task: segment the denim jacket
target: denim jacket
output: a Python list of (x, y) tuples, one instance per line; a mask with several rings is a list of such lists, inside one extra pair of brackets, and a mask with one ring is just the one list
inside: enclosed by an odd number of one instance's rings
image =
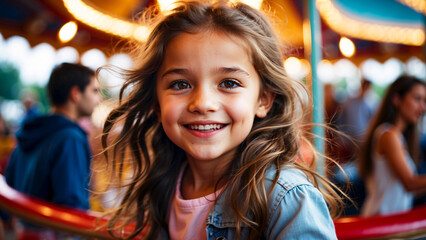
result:
[[(285, 169), (280, 172), (278, 181), (275, 186), (270, 199), (268, 201), (269, 215), (268, 224), (268, 228), (264, 235), (264, 239), (337, 239), (333, 222), (331, 218), (325, 201), (321, 193), (309, 182), (304, 174), (300, 170), (292, 169)], [(232, 212), (223, 208), (223, 197), (218, 200), (213, 210), (208, 214), (206, 231), (208, 240), (217, 240), (234, 239), (235, 233), (235, 217)], [(267, 171), (265, 183), (267, 192), (272, 188), (276, 168), (272, 167)], [(247, 228), (242, 228), (240, 239), (247, 239), (249, 232)]]

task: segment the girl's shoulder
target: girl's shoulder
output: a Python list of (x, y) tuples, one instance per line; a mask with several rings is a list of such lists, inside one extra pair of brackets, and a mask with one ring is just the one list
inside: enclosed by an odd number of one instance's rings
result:
[(274, 208), (279, 206), (280, 202), (284, 202), (293, 206), (300, 204), (300, 199), (322, 199), (321, 204), (325, 202), (321, 193), (308, 179), (308, 178), (304, 172), (300, 170), (290, 166), (286, 166), (278, 172), (279, 176), (277, 181), (275, 183), (274, 179), (276, 171), (276, 166), (269, 168), (265, 180), (265, 190), (271, 193), (271, 196), (269, 200), (269, 203), (271, 211), (274, 212)]
[(336, 239), (334, 227), (326, 202), (320, 191), (309, 181), (306, 175), (303, 171), (294, 168), (285, 166), (279, 173), (278, 180), (274, 185), (274, 179), (276, 168), (270, 168), (267, 174), (269, 175), (265, 182), (267, 189), (273, 187), (268, 203), (269, 218), (268, 221), (268, 230), (266, 231), (267, 239)]
[(270, 187), (279, 188), (283, 190), (287, 191), (295, 187), (304, 185), (314, 187), (308, 179), (305, 173), (298, 169), (289, 167), (290, 166), (284, 166), (278, 173), (279, 174), (278, 179), (274, 187), (272, 185), (274, 182), (275, 177), (277, 173), (277, 168), (275, 166), (271, 166), (266, 173), (265, 184), (268, 188)]

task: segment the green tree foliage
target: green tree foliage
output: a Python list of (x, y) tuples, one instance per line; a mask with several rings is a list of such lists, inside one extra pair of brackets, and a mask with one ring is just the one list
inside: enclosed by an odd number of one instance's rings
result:
[(21, 83), (19, 74), (19, 70), (12, 64), (7, 62), (0, 62), (0, 99), (9, 99), (7, 100), (19, 99), (19, 94), (21, 87)]
[(46, 88), (38, 85), (28, 85), (30, 86), (25, 86), (36, 94), (38, 98), (37, 100), (38, 100), (39, 110), (43, 113), (47, 112), (50, 106), (47, 95)]

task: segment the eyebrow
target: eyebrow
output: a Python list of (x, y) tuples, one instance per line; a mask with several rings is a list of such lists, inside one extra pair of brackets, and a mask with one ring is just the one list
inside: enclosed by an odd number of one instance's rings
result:
[(247, 76), (250, 76), (250, 74), (244, 70), (238, 67), (221, 67), (220, 69), (219, 67), (219, 72), (225, 74), (232, 73), (243, 74)]
[(188, 70), (187, 69), (183, 69), (177, 68), (176, 69), (172, 69), (168, 70), (161, 75), (161, 78), (163, 78), (167, 75), (172, 74), (180, 74), (185, 75), (183, 74), (188, 74)]
[[(217, 71), (222, 74), (228, 74), (232, 73), (243, 74), (247, 76), (250, 76), (250, 74), (244, 70), (238, 67), (219, 67)], [(179, 68), (174, 68), (176, 69), (172, 69), (168, 70), (161, 75), (161, 78), (163, 78), (168, 75), (171, 74), (179, 74), (184, 75), (189, 74), (189, 71), (187, 69)]]

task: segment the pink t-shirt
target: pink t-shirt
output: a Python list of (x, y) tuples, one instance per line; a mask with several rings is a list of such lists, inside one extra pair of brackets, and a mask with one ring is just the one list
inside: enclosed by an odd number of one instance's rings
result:
[(206, 228), (206, 221), (209, 213), (215, 203), (216, 196), (218, 196), (222, 190), (222, 189), (203, 197), (185, 200), (183, 198), (180, 190), (183, 173), (186, 167), (184, 166), (181, 170), (178, 180), (173, 200), (172, 200), (169, 212), (169, 232), (171, 240), (192, 240), (207, 239)]

